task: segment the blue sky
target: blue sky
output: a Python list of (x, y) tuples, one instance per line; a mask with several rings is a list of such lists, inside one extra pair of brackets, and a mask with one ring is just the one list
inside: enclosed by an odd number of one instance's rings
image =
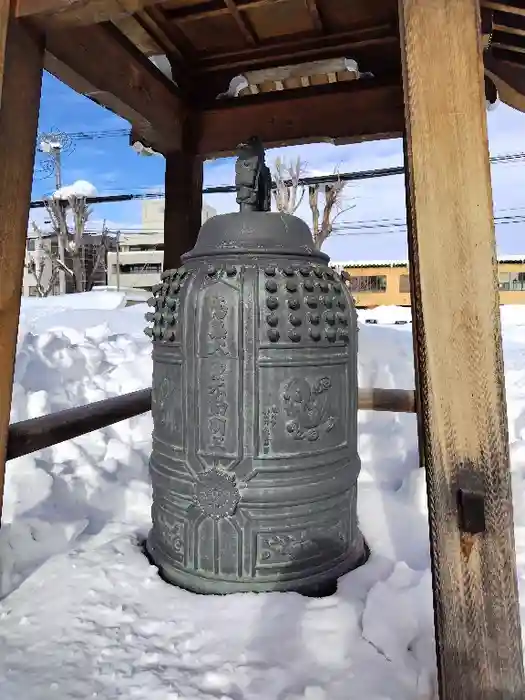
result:
[[(324, 250), (335, 260), (400, 259), (406, 257), (405, 205), (403, 176), (395, 176), (355, 183), (347, 188), (345, 206), (350, 207), (338, 220), (346, 225), (326, 243)], [(63, 156), (63, 183), (67, 185), (79, 179), (91, 181), (100, 194), (149, 191), (163, 187), (164, 159), (158, 156), (149, 158), (139, 156), (129, 147), (127, 136), (74, 141), (71, 150)], [(306, 166), (308, 174), (330, 174), (335, 170), (354, 171), (402, 165), (402, 146), (400, 140), (378, 142), (336, 147), (329, 144), (318, 144), (268, 151), (267, 158), (269, 165), (278, 153), (285, 158), (300, 155)], [(73, 91), (46, 73), (44, 77), (39, 127), (41, 131), (92, 132), (128, 128), (126, 122)], [(496, 164), (492, 168), (495, 217), (525, 214), (525, 160), (510, 164)], [(495, 155), (525, 151), (525, 115), (501, 104), (497, 109), (488, 114), (490, 152)], [(131, 202), (95, 205), (92, 226), (96, 227), (105, 219), (110, 229), (140, 227), (141, 202)], [(525, 254), (525, 223), (507, 225), (497, 224), (498, 254)], [(205, 163), (205, 185), (232, 184), (234, 172), (231, 158)], [(42, 166), (42, 156), (38, 154), (33, 187), (33, 200), (54, 192), (54, 177), (47, 175)], [(221, 213), (236, 209), (234, 195), (210, 195), (206, 200)], [(45, 219), (43, 210), (33, 210), (30, 217), (40, 223)], [(309, 212), (306, 201), (298, 213), (309, 222)]]

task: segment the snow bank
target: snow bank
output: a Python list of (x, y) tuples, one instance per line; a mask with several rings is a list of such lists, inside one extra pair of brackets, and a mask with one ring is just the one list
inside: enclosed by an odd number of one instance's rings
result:
[[(150, 490), (147, 475), (147, 463), (150, 448), (151, 416), (147, 414), (13, 461), (8, 464), (3, 521), (8, 524), (0, 530), (0, 596), (9, 592), (50, 555), (63, 550), (78, 538), (92, 536), (114, 519), (124, 522), (133, 519), (137, 507), (142, 517), (149, 507)], [(18, 343), (11, 421), (19, 421), (148, 387), (151, 383), (151, 350), (142, 331), (146, 304), (122, 308), (124, 294), (90, 293), (64, 297), (23, 300)]]
[[(324, 599), (307, 599), (295, 594), (234, 595), (225, 597), (194, 596), (162, 582), (139, 548), (150, 523), (150, 492), (147, 464), (151, 443), (151, 418), (145, 415), (8, 463), (4, 528), (0, 532), (0, 614), (0, 695), (3, 700), (67, 700), (75, 698), (171, 700), (428, 700), (435, 698), (435, 666), (424, 473), (418, 469), (415, 416), (363, 412), (359, 413), (361, 468), (358, 517), (373, 554), (366, 565), (340, 579), (337, 595)], [(144, 306), (79, 308), (78, 297), (71, 297), (74, 308), (56, 310), (49, 301), (26, 303), (18, 351), (12, 420), (30, 417), (148, 386), (151, 378), (150, 344), (142, 333)], [(521, 590), (525, 579), (525, 335), (525, 308), (503, 313), (513, 477), (516, 506), (516, 540)], [(360, 326), (360, 386), (413, 388), (412, 335), (391, 325)]]
[[(41, 333), (62, 331), (67, 334), (68, 330), (77, 330), (83, 334), (86, 329), (107, 322), (111, 323), (114, 331), (119, 332), (125, 332), (130, 327), (127, 321), (129, 313), (134, 313), (126, 308), (126, 314), (117, 314), (111, 313), (116, 309), (123, 309), (126, 304), (126, 294), (122, 292), (92, 291), (66, 296), (55, 296), (44, 298), (23, 298), (21, 307), (19, 333), (31, 332), (36, 334)], [(131, 326), (139, 335), (141, 331), (137, 317), (136, 323)]]
[(371, 309), (362, 309), (358, 310), (358, 317), (361, 322), (366, 323), (374, 323), (387, 325), (411, 323), (411, 309), (407, 307), (389, 306), (384, 306)]

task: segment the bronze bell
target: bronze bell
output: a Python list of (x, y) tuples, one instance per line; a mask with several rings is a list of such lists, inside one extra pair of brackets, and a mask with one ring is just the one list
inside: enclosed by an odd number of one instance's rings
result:
[(356, 520), (357, 480), (360, 467), (357, 444), (357, 320), (352, 298), (338, 274), (328, 266), (328, 256), (314, 249), (309, 228), (299, 217), (269, 212), (271, 180), (260, 141), (254, 139), (240, 148), (236, 169), (237, 199), (242, 211), (211, 218), (202, 226), (195, 247), (183, 257), (183, 268), (164, 272), (152, 299), (153, 377), (153, 449), (149, 466), (153, 485), (152, 529), (146, 547), (167, 581), (202, 594), (250, 591), (296, 591), (317, 596), (333, 590), (338, 577), (364, 562), (366, 548)]

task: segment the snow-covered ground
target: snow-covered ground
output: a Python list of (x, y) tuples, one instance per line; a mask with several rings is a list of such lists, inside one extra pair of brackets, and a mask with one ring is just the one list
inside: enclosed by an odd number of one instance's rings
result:
[[(340, 579), (337, 595), (318, 600), (283, 593), (218, 597), (195, 596), (162, 582), (139, 548), (150, 523), (150, 490), (147, 469), (152, 424), (148, 414), (8, 463), (3, 527), (0, 532), (0, 694), (2, 700), (142, 699), (146, 700), (425, 700), (434, 698), (435, 667), (424, 475), (418, 468), (415, 416), (363, 412), (359, 415), (361, 467), (358, 517), (373, 554), (366, 565)], [(18, 349), (12, 420), (16, 421), (149, 386), (151, 378), (150, 344), (143, 333), (145, 305), (124, 308), (124, 295), (102, 292), (45, 300), (24, 300)], [(517, 556), (522, 590), (525, 574), (525, 308), (502, 309), (516, 521)], [(360, 332), (360, 383), (362, 387), (413, 388), (411, 325), (392, 325), (396, 319), (410, 320), (405, 310), (381, 310), (377, 325), (362, 324)]]

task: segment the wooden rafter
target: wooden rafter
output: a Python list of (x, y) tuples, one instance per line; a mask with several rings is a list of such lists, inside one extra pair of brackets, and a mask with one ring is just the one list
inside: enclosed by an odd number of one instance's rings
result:
[(175, 49), (177, 56), (187, 61), (193, 61), (195, 57), (195, 50), (191, 43), (183, 32), (173, 23), (169, 23), (162, 8), (152, 5), (143, 12), (150, 17), (165, 34)]
[(113, 20), (128, 16), (147, 7), (160, 3), (163, 0), (16, 0), (15, 9), (15, 16), (20, 17), (32, 16), (52, 19), (55, 24), (85, 25)]
[(403, 99), (400, 85), (390, 85), (370, 80), (357, 80), (350, 82), (340, 83), (312, 88), (305, 88), (281, 92), (255, 95), (218, 102), (212, 107), (205, 109), (196, 117), (199, 122), (197, 152), (204, 157), (232, 156), (238, 143), (257, 133), (267, 147), (324, 141), (339, 143), (359, 142), (372, 139), (401, 137), (403, 130)]
[(496, 59), (492, 53), (485, 56), (485, 73), (493, 82), (497, 88), (500, 99), (505, 103), (521, 111), (525, 112), (525, 67), (522, 65), (516, 65), (512, 63)]
[(371, 72), (378, 78), (400, 83), (400, 72), (399, 41), (391, 36), (378, 37), (359, 41), (351, 41), (351, 35), (347, 35), (343, 43), (331, 42), (329, 47), (320, 43), (316, 44), (307, 44), (306, 48), (280, 47), (274, 52), (259, 53), (258, 49), (241, 54), (236, 58), (225, 58), (223, 62), (218, 59), (214, 62), (201, 60), (195, 66), (195, 71), (200, 87), (197, 103), (202, 104), (208, 102), (227, 89), (229, 82), (234, 75), (244, 74), (248, 71), (266, 69), (325, 59), (332, 59), (346, 57), (355, 59), (361, 72)]
[(525, 35), (520, 35), (507, 33), (506, 31), (497, 30), (493, 32), (491, 46), (503, 48), (520, 53), (525, 53)]
[(344, 43), (332, 42), (329, 47), (307, 45), (307, 48), (280, 48), (274, 53), (247, 52), (235, 59), (227, 58), (222, 62), (201, 61), (194, 67), (201, 87), (198, 103), (202, 104), (227, 89), (229, 82), (234, 75), (243, 74), (247, 71), (265, 69), (319, 60), (346, 57), (355, 59), (361, 72), (372, 72), (377, 78), (388, 79), (392, 82), (400, 82), (400, 73), (399, 42), (392, 36), (353, 42), (348, 35)]
[(493, 20), (494, 29), (504, 31), (508, 33), (520, 35), (525, 35), (525, 16), (499, 11), (494, 11)]
[(136, 13), (134, 17), (147, 33), (151, 35), (164, 53), (169, 56), (182, 62), (185, 60), (183, 54), (177, 45), (168, 35), (164, 26), (151, 14), (151, 10), (146, 9)]
[(166, 55), (171, 66), (173, 79), (186, 97), (190, 98), (192, 89), (191, 76), (188, 68), (193, 54), (190, 46), (179, 38), (174, 36), (173, 25), (169, 25), (159, 9), (155, 7), (151, 7), (136, 13), (133, 17), (137, 23), (161, 48), (160, 52)]
[(514, 14), (525, 16), (525, 0), (512, 0), (511, 2), (503, 0), (481, 0), (481, 5), (492, 9)]
[(83, 94), (127, 120), (157, 150), (164, 152), (179, 149), (181, 142), (180, 127), (186, 116), (186, 109), (172, 82), (167, 78), (127, 39), (111, 24), (106, 23), (85, 27), (73, 27), (65, 29), (47, 31), (47, 46), (46, 69), (75, 90)]
[(522, 67), (525, 63), (525, 59), (524, 54), (519, 51), (513, 50), (506, 47), (496, 46), (492, 46), (490, 53), (499, 63), (516, 65)]
[[(168, 17), (179, 22), (193, 21), (213, 17), (224, 16), (230, 14), (230, 11), (225, 4), (216, 4), (209, 6), (201, 4), (166, 9), (166, 12)], [(242, 5), (242, 10), (253, 9), (267, 6), (271, 4), (286, 3), (291, 0), (245, 0)]]
[[(225, 0), (214, 2), (203, 2), (191, 4), (183, 4), (175, 7), (167, 5), (164, 9), (168, 18), (179, 23), (194, 22), (200, 20), (228, 15), (230, 10), (223, 4)], [(348, 0), (344, 13), (347, 21), (358, 24), (369, 21), (371, 15), (368, 10), (363, 11), (364, 0)], [(288, 5), (291, 0), (236, 0), (237, 7), (244, 13), (265, 8), (271, 8), (277, 5)], [(303, 0), (307, 10), (309, 5), (313, 5), (312, 0)], [(386, 16), (385, 12), (378, 8), (379, 15), (383, 20)], [(321, 23), (323, 23), (322, 13), (317, 9)], [(391, 4), (395, 9), (395, 1)], [(383, 7), (386, 3), (380, 2)], [(374, 0), (370, 4), (376, 4)], [(393, 15), (389, 11), (388, 16)]]
[(305, 0), (306, 7), (309, 13), (312, 20), (313, 25), (316, 31), (320, 33), (324, 33), (324, 27), (323, 23), (318, 6), (317, 1), (315, 0)]
[(242, 15), (234, 0), (224, 0), (226, 7), (237, 25), (243, 36), (249, 45), (254, 46), (257, 44), (257, 37), (247, 20)]
[(327, 37), (317, 37), (306, 40), (290, 40), (286, 42), (277, 42), (269, 46), (217, 54), (212, 57), (203, 57), (198, 62), (197, 67), (200, 72), (220, 72), (226, 69), (238, 71), (258, 67), (268, 67), (272, 65), (281, 65), (325, 58), (345, 57), (354, 58), (360, 63), (367, 55), (374, 64), (371, 68), (360, 66), (365, 70), (376, 72), (391, 66), (384, 66), (384, 59), (380, 54), (383, 48), (392, 49), (394, 55), (399, 55), (399, 40), (392, 34), (388, 24), (368, 29), (331, 35), (327, 47)]
[(136, 18), (136, 15), (130, 15), (130, 16), (114, 20), (114, 24), (122, 34), (128, 38), (144, 55), (148, 56), (159, 55), (163, 53), (163, 50), (146, 29), (140, 25)]

